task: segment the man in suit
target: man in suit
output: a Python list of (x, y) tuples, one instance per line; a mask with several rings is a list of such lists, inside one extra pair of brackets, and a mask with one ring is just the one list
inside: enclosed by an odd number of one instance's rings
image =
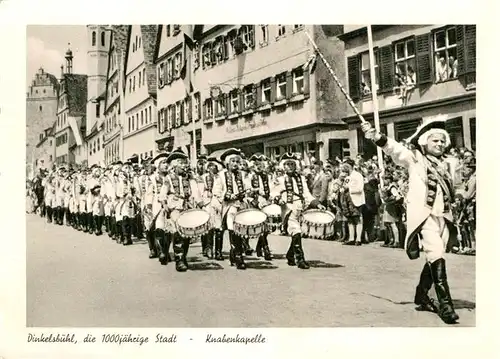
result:
[[(369, 123), (363, 123), (361, 127), (367, 138), (373, 140), (376, 145), (380, 146), (387, 155), (391, 156), (395, 163), (408, 169), (409, 177), (407, 200), (407, 232), (405, 242), (405, 248), (409, 259), (417, 259), (422, 249), (426, 259), (416, 291), (414, 303), (418, 305), (418, 310), (437, 312), (444, 322), (448, 324), (456, 323), (459, 318), (454, 309), (447, 279), (445, 253), (449, 251), (456, 238), (457, 232), (450, 206), (454, 201), (454, 177), (455, 169), (458, 164), (456, 159), (444, 157), (445, 149), (450, 146), (450, 137), (445, 128), (445, 120), (441, 115), (424, 122), (408, 140), (415, 148), (409, 149), (394, 140), (374, 130)], [(434, 283), (439, 305), (438, 309), (430, 299), (428, 292)]]
[(321, 204), (326, 207), (327, 205), (328, 185), (328, 181), (327, 177), (322, 169), (321, 164), (314, 164), (313, 174), (311, 180), (310, 188), (312, 196)]

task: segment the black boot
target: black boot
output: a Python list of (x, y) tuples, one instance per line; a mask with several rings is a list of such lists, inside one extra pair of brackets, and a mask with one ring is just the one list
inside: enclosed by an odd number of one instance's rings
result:
[(214, 237), (215, 235), (215, 258), (217, 261), (221, 261), (224, 260), (222, 253), (223, 243), (223, 236), (224, 232), (220, 230), (215, 230)]
[(94, 216), (95, 228), (95, 235), (98, 236), (102, 235), (103, 234), (102, 230), (103, 222), (103, 217), (101, 216)]
[(122, 244), (124, 240), (123, 229), (123, 220), (119, 221), (116, 221), (116, 228), (115, 239), (117, 244)]
[(230, 259), (231, 265), (236, 265), (237, 269), (243, 270), (246, 269), (246, 265), (244, 261), (243, 254), (243, 243), (244, 239), (232, 231), (230, 231), (230, 243), (231, 247), (230, 254)]
[(203, 257), (204, 257), (208, 258), (207, 247), (207, 243), (208, 235), (204, 235), (201, 237), (201, 241), (202, 253)]
[(293, 236), (292, 237), (292, 241), (293, 249), (297, 266), (298, 268), (303, 269), (308, 269), (310, 268), (309, 264), (305, 261), (304, 254), (302, 246), (302, 241), (301, 234), (297, 234)]
[(427, 311), (431, 312), (438, 313), (438, 309), (436, 305), (433, 300), (427, 295), (432, 286), (433, 282), (430, 265), (427, 263), (425, 263), (420, 276), (420, 280), (418, 286), (416, 287), (416, 291), (414, 301), (414, 303), (419, 306), (415, 309), (418, 311)]
[(104, 223), (105, 231), (109, 236), (110, 232), (110, 216), (105, 216), (104, 219)]
[(142, 219), (141, 214), (139, 214), (136, 216), (137, 230), (137, 234), (136, 232), (137, 239), (143, 239), (144, 237), (144, 228)]
[(256, 256), (259, 257), (263, 257), (262, 248), (263, 250), (263, 236), (260, 236), (257, 241), (256, 250)]
[(188, 269), (184, 253), (184, 242), (185, 242), (184, 238), (179, 235), (181, 234), (175, 233), (174, 236), (173, 246), (176, 266), (176, 270), (179, 272), (184, 272)]
[(132, 240), (132, 219), (127, 217), (126, 216), (123, 220), (124, 241), (123, 245), (130, 245), (133, 243)]
[(273, 257), (270, 250), (268, 242), (268, 235), (267, 233), (262, 236), (262, 246), (264, 257), (265, 260), (270, 261), (274, 258)]
[(207, 258), (212, 259), (214, 258), (214, 236), (215, 234), (213, 230), (211, 230), (207, 235), (206, 242), (207, 250)]
[(253, 250), (250, 245), (249, 240), (249, 238), (242, 238), (242, 245), (244, 249), (245, 254), (249, 256), (253, 254)]
[(157, 258), (158, 256), (157, 248), (155, 244), (154, 231), (152, 230), (145, 232), (148, 245), (150, 252), (149, 257), (150, 259)]
[(110, 216), (110, 230), (109, 235), (112, 240), (116, 240), (116, 219), (114, 216)]
[(51, 207), (47, 207), (46, 209), (47, 217), (47, 223), (52, 223), (52, 209)]
[(59, 223), (60, 225), (64, 225), (64, 222), (66, 210), (64, 207), (60, 207), (59, 219)]
[(439, 303), (439, 315), (443, 321), (447, 324), (453, 324), (457, 322), (459, 318), (453, 307), (453, 304), (447, 280), (446, 267), (445, 260), (441, 258), (431, 263), (431, 273), (433, 280), (437, 296)]
[(286, 254), (287, 264), (290, 266), (295, 266), (296, 264), (294, 253), (293, 244), (293, 237), (292, 237), (289, 248)]
[(162, 265), (166, 265), (168, 262), (167, 258), (168, 256), (168, 250), (169, 249), (165, 250), (165, 232), (161, 229), (155, 229), (155, 241), (158, 255), (159, 261)]

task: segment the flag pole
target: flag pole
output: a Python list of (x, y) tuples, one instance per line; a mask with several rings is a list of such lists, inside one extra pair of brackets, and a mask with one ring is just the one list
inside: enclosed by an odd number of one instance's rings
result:
[[(376, 131), (380, 134), (379, 108), (378, 98), (377, 93), (376, 84), (375, 61), (373, 46), (372, 29), (371, 25), (367, 25), (368, 40), (369, 54), (370, 72), (372, 100), (373, 105), (374, 123)], [(382, 149), (377, 145), (377, 154), (379, 170), (380, 169), (382, 173), (384, 170), (384, 166)]]

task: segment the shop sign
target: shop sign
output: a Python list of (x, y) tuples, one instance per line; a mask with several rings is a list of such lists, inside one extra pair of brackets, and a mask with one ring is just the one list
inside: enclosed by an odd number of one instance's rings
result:
[(238, 123), (234, 125), (231, 125), (226, 128), (226, 132), (228, 133), (243, 132), (241, 131), (251, 130), (258, 127), (264, 126), (268, 123), (265, 119), (261, 118), (257, 120), (245, 121), (242, 123)]

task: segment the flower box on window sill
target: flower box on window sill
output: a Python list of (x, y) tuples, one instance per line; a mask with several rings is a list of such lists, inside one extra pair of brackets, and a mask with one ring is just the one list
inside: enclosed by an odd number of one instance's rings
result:
[(258, 110), (261, 111), (269, 111), (273, 108), (272, 107), (270, 103), (266, 103), (262, 105), (261, 106)]
[(209, 117), (204, 119), (204, 123), (209, 123), (213, 122), (213, 117)]
[(226, 115), (220, 115), (216, 117), (215, 116), (215, 121), (224, 121), (226, 119)]
[(275, 101), (273, 105), (275, 107), (285, 106), (287, 104), (287, 100), (286, 98), (282, 98), (282, 99)]
[(233, 120), (239, 117), (239, 114), (236, 112), (232, 113), (228, 116), (228, 119)]
[(242, 116), (248, 116), (252, 114), (253, 114), (254, 110), (252, 109), (248, 109), (242, 112)]
[(302, 93), (295, 93), (297, 94), (294, 94), (293, 93), (292, 98), (288, 101), (292, 103), (295, 102), (299, 102), (305, 100), (305, 95)]

